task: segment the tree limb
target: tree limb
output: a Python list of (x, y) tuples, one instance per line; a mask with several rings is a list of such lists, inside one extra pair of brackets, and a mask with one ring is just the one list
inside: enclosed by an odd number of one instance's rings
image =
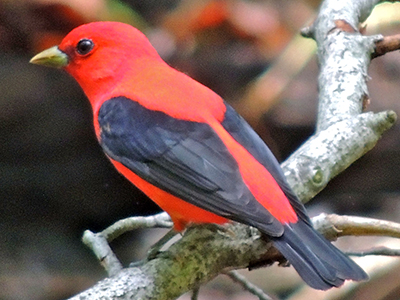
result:
[[(112, 277), (104, 279), (88, 290), (70, 299), (72, 300), (91, 299), (153, 299), (162, 300), (173, 299), (190, 290), (209, 281), (225, 270), (244, 268), (262, 260), (266, 264), (270, 264), (276, 261), (284, 261), (284, 259), (275, 248), (271, 247), (271, 243), (262, 238), (258, 231), (241, 224), (232, 223), (225, 226), (226, 230), (222, 231), (213, 226), (198, 226), (192, 227), (185, 233), (184, 237), (171, 246), (168, 250), (162, 253), (156, 258), (136, 267), (123, 269), (119, 273)], [(400, 224), (367, 218), (331, 215), (322, 214), (313, 218), (314, 226), (332, 240), (340, 236), (351, 235), (379, 235), (400, 236)]]
[(375, 114), (371, 112), (356, 115), (352, 118), (347, 118), (340, 121), (325, 129), (318, 132), (311, 137), (282, 164), (283, 169), (287, 179), (292, 188), (302, 201), (306, 202), (310, 200), (326, 186), (331, 179), (343, 171), (359, 158), (374, 147), (384, 131), (390, 128), (394, 123), (396, 119), (396, 115), (392, 110)]

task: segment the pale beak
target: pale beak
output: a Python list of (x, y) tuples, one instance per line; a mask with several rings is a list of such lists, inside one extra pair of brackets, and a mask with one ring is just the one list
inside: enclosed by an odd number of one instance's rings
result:
[(29, 62), (33, 64), (41, 65), (49, 67), (60, 68), (64, 67), (68, 65), (69, 61), (67, 54), (58, 49), (58, 46), (54, 46), (35, 55)]

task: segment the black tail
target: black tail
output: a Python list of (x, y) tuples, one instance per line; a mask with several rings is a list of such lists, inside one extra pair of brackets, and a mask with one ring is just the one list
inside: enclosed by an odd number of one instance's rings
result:
[(293, 266), (305, 282), (310, 286), (316, 289), (326, 290), (332, 287), (339, 287), (348, 279), (358, 281), (368, 279), (368, 275), (354, 262), (346, 256), (309, 225), (305, 222), (299, 219), (298, 223), (286, 224), (284, 233), (281, 237), (273, 238), (274, 245)]

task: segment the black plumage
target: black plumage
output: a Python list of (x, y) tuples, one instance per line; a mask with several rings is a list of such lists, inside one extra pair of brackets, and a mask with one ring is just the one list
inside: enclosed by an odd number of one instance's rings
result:
[(312, 228), (311, 222), (303, 205), (291, 190), (277, 161), (269, 149), (248, 124), (227, 104), (222, 127), (259, 162), (263, 165), (274, 178), (288, 199), (298, 217), (297, 223), (282, 224), (265, 208), (256, 200), (243, 180), (237, 163), (221, 139), (208, 124), (177, 119), (163, 112), (150, 110), (133, 100), (123, 97), (116, 97), (104, 102), (99, 111), (98, 118), (100, 129), (100, 143), (108, 156), (124, 165), (136, 174), (155, 186), (187, 202), (218, 215), (255, 227), (272, 239), (277, 249), (287, 258), (307, 284), (317, 289), (328, 289), (334, 286), (340, 286), (346, 279), (361, 280), (368, 278), (364, 271)]

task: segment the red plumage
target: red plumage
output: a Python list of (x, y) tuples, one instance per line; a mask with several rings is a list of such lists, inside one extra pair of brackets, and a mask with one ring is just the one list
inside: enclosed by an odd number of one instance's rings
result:
[(54, 66), (61, 66), (77, 80), (86, 94), (93, 108), (95, 130), (100, 143), (116, 169), (172, 216), (176, 229), (181, 230), (189, 223), (225, 223), (230, 219), (254, 226), (271, 238), (275, 245), (292, 264), (307, 283), (316, 289), (327, 289), (333, 286), (339, 286), (347, 279), (362, 280), (368, 277), (361, 269), (314, 230), (303, 206), (291, 190), (279, 165), (268, 148), (242, 118), (214, 92), (182, 73), (168, 66), (159, 56), (145, 36), (136, 29), (126, 24), (107, 22), (86, 24), (77, 28), (67, 35), (55, 51), (63, 63), (46, 60), (50, 56), (45, 53), (33, 58), (34, 62)]

